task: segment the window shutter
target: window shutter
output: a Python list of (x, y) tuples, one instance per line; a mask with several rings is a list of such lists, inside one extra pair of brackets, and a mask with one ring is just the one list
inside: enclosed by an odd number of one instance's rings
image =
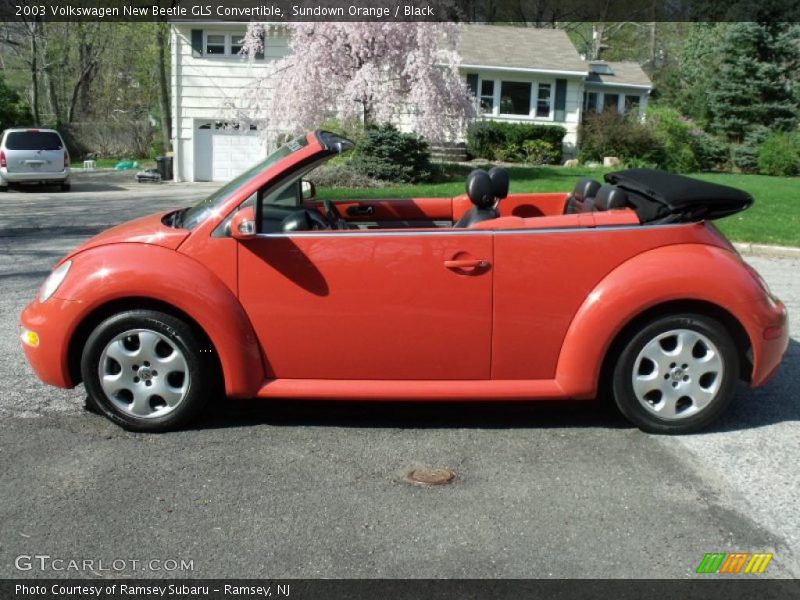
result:
[(192, 57), (199, 57), (203, 56), (203, 30), (199, 29), (191, 29), (191, 37)]
[(261, 43), (262, 49), (255, 54), (255, 58), (260, 60), (264, 59), (265, 55), (266, 45), (266, 32), (262, 30), (261, 35)]
[(466, 77), (467, 86), (474, 96), (478, 96), (478, 75), (474, 73), (469, 73)]
[(554, 111), (554, 120), (560, 122), (564, 122), (566, 117), (566, 103), (567, 83), (566, 79), (557, 79), (556, 83)]

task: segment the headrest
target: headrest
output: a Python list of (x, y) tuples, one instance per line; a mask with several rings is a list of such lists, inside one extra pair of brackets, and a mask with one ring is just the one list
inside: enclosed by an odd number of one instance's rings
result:
[(597, 192), (595, 199), (595, 203), (597, 210), (605, 210), (623, 208), (627, 205), (627, 193), (623, 190), (614, 186), (608, 185), (603, 185)]
[(573, 192), (573, 197), (581, 201), (585, 200), (588, 198), (595, 197), (598, 191), (601, 187), (600, 183), (588, 177), (583, 177), (578, 180)]
[(487, 171), (492, 183), (495, 198), (499, 200), (507, 197), (509, 190), (509, 177), (508, 173), (504, 168), (496, 166)]
[(491, 178), (485, 170), (477, 169), (469, 173), (466, 182), (466, 193), (474, 205), (481, 209), (491, 208), (495, 202), (494, 192)]

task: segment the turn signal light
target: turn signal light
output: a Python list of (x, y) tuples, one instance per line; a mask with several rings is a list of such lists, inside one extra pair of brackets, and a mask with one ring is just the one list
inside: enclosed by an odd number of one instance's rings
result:
[(38, 347), (40, 341), (37, 333), (26, 329), (23, 329), (20, 337), (23, 343), (29, 346), (34, 347)]

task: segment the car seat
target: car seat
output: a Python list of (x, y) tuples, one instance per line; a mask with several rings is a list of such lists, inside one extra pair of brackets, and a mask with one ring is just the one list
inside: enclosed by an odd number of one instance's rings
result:
[(594, 199), (596, 194), (601, 187), (601, 183), (587, 177), (583, 177), (578, 180), (572, 193), (567, 199), (565, 207), (565, 214), (572, 214), (584, 212), (591, 212), (594, 208)]
[(482, 221), (498, 218), (499, 214), (495, 206), (496, 202), (494, 189), (491, 178), (487, 172), (477, 168), (468, 174), (466, 182), (466, 192), (473, 205), (454, 225), (455, 228), (466, 228)]
[(628, 196), (625, 191), (617, 187), (610, 185), (604, 185), (598, 190), (594, 200), (594, 206), (596, 211), (602, 211), (614, 209), (625, 208), (628, 204)]

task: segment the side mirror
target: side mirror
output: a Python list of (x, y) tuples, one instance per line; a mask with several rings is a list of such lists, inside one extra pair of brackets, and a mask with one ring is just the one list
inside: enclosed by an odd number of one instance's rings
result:
[(251, 206), (247, 206), (239, 210), (231, 219), (231, 235), (234, 239), (241, 240), (246, 240), (255, 238), (256, 234), (255, 209)]
[(301, 180), (300, 184), (301, 188), (301, 200), (307, 200), (316, 197), (316, 191), (315, 186), (311, 181)]

